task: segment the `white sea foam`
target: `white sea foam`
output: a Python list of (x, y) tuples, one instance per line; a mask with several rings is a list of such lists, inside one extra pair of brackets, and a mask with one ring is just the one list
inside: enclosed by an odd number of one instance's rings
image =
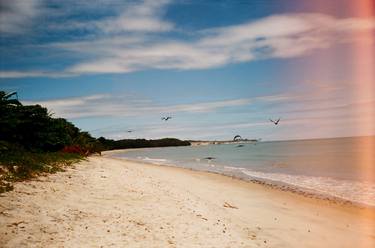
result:
[(143, 157), (141, 160), (145, 162), (151, 163), (152, 164), (163, 165), (167, 165), (169, 160), (165, 159), (155, 158)]
[(154, 158), (153, 158), (146, 157), (142, 159), (146, 161), (161, 162), (165, 162), (168, 160), (164, 159), (160, 159)]
[[(226, 166), (219, 166), (218, 168), (223, 174), (227, 174), (229, 172), (237, 172), (242, 173), (250, 178), (268, 182), (277, 185), (288, 185), (303, 192), (324, 196), (337, 198), (359, 204), (375, 207), (375, 184), (370, 182), (334, 179), (329, 177), (319, 177), (300, 175), (285, 174), (281, 173), (263, 172), (250, 170), (242, 167)], [(136, 158), (151, 163), (156, 164), (173, 165), (178, 166), (176, 162), (165, 159), (142, 157), (138, 157)], [(199, 163), (199, 165), (207, 168), (207, 170), (212, 171), (206, 167), (214, 168), (216, 165), (212, 163)]]
[(269, 180), (283, 183), (294, 186), (301, 189), (306, 189), (308, 192), (331, 196), (357, 203), (364, 204), (371, 206), (375, 206), (375, 184), (368, 182), (363, 182), (344, 180), (340, 180), (327, 177), (316, 177), (299, 175), (295, 175), (276, 173), (267, 173), (242, 169), (241, 171), (245, 174), (253, 178), (260, 179)]
[(239, 170), (240, 171), (245, 170), (245, 168), (239, 167), (225, 166), (224, 165), (224, 169), (234, 171)]

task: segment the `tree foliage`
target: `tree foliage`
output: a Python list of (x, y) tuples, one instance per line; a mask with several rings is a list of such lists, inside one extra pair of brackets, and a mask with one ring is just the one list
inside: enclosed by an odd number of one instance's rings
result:
[(156, 147), (178, 146), (189, 146), (190, 142), (186, 141), (182, 141), (178, 139), (172, 138), (167, 138), (154, 140), (138, 139), (131, 139), (115, 140), (107, 139), (103, 137), (101, 137), (97, 140), (101, 143), (105, 150), (123, 149), (134, 148)]
[(64, 118), (54, 118), (45, 107), (38, 105), (23, 105), (14, 97), (18, 95), (15, 92), (8, 94), (0, 90), (0, 150), (13, 148), (22, 149), (33, 152), (53, 152), (62, 150), (66, 152), (77, 152), (85, 155), (106, 150), (151, 147), (180, 146), (190, 145), (189, 141), (182, 141), (177, 139), (169, 138), (156, 140), (136, 139), (113, 140), (102, 137), (98, 139), (94, 138), (87, 132), (82, 131)]
[(0, 141), (12, 144), (12, 147), (16, 146), (20, 149), (24, 149), (28, 151), (41, 152), (49, 152), (58, 151), (67, 146), (77, 145), (89, 152), (95, 152), (100, 143), (88, 133), (81, 131), (70, 122), (63, 118), (55, 118), (49, 113), (47, 109), (39, 105), (23, 105), (16, 99), (14, 99), (15, 93), (10, 94), (0, 91)]

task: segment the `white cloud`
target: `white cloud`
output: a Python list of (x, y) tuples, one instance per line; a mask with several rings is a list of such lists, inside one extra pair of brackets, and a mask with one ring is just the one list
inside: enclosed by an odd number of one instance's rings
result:
[(249, 99), (239, 99), (218, 101), (186, 104), (168, 105), (158, 105), (148, 101), (144, 101), (137, 99), (129, 99), (128, 97), (120, 96), (116, 96), (104, 94), (81, 97), (59, 99), (36, 101), (23, 101), (23, 104), (39, 104), (46, 107), (57, 115), (67, 118), (95, 117), (108, 116), (119, 117), (136, 116), (140, 116), (148, 114), (154, 114), (161, 115), (166, 113), (170, 114), (183, 112), (188, 113), (201, 113), (214, 111), (222, 108), (248, 105), (252, 101)]
[[(322, 106), (326, 109), (331, 109), (342, 105), (342, 102), (332, 102), (332, 99), (327, 99), (326, 95), (321, 91), (317, 97), (310, 92), (306, 91), (304, 92), (292, 92), (281, 94), (257, 96), (256, 97), (204, 102), (197, 102), (186, 104), (163, 105), (155, 103), (147, 99), (143, 99), (139, 96), (135, 97), (130, 95), (121, 95), (101, 94), (78, 97), (69, 98), (34, 101), (23, 101), (24, 104), (39, 104), (48, 108), (59, 116), (70, 118), (93, 117), (108, 116), (119, 117), (156, 115), (183, 113), (203, 113), (214, 112), (220, 109), (234, 107), (247, 106), (251, 104), (263, 105), (271, 104), (272, 107), (267, 108), (271, 112), (279, 112), (287, 115), (299, 112), (306, 112), (299, 110), (307, 108), (311, 110), (307, 112), (312, 112), (312, 110), (321, 110)], [(285, 106), (294, 106), (294, 108), (288, 107), (289, 112), (285, 112)], [(327, 93), (332, 97), (332, 92)], [(331, 103), (327, 106), (327, 101)]]
[[(268, 95), (249, 98), (182, 104), (162, 105), (138, 96), (101, 94), (70, 98), (35, 101), (23, 101), (24, 104), (40, 104), (46, 107), (58, 116), (76, 120), (87, 117), (114, 117), (119, 121), (105, 123), (101, 127), (91, 130), (95, 135), (103, 135), (107, 137), (129, 137), (128, 129), (136, 130), (135, 137), (150, 137), (154, 138), (170, 136), (184, 138), (222, 137), (225, 139), (238, 132), (245, 137), (253, 138), (254, 133), (264, 138), (276, 138), (269, 133), (271, 123), (267, 118), (280, 117), (282, 125), (278, 127), (278, 135), (290, 134), (289, 130), (304, 127), (313, 130), (324, 126), (328, 135), (344, 122), (348, 130), (353, 127), (349, 123), (366, 124), (368, 134), (374, 132), (373, 125), (367, 125), (372, 123), (374, 99), (348, 102), (344, 99), (332, 99), (340, 88), (335, 90), (329, 90), (309, 93), (307, 89), (303, 92), (289, 92), (285, 94)], [(175, 118), (166, 127), (165, 123), (160, 121), (160, 116), (168, 114)], [(199, 118), (185, 118), (191, 114), (199, 115)], [(244, 113), (241, 109), (237, 107), (243, 107), (247, 109)], [(85, 130), (92, 128), (91, 123)], [(219, 110), (230, 110), (224, 113)], [(204, 114), (205, 118), (201, 118)]]
[(38, 102), (32, 101), (23, 101), (23, 104), (30, 105), (35, 104), (39, 104), (44, 106), (58, 109), (60, 108), (73, 107), (77, 107), (88, 104), (92, 101), (103, 99), (109, 97), (109, 95), (105, 94), (96, 94), (98, 95), (93, 95), (81, 97), (67, 98), (63, 99), (59, 99), (40, 101), (36, 101)]
[(41, 71), (35, 70), (33, 71), (0, 71), (0, 78), (19, 78), (42, 77), (50, 77), (54, 78), (65, 77), (69, 77), (76, 76), (76, 74), (74, 74), (71, 72), (59, 72)]
[[(191, 42), (186, 42), (166, 39), (152, 42), (143, 36), (143, 42), (136, 45), (117, 44), (109, 40), (106, 44), (101, 43), (100, 54), (95, 53), (96, 59), (77, 64), (67, 69), (75, 73), (123, 73), (151, 68), (164, 69), (178, 69), (182, 70), (195, 69), (204, 69), (216, 67), (232, 63), (238, 63), (267, 58), (284, 58), (302, 56), (316, 49), (328, 48), (336, 43), (349, 42), (354, 39), (355, 33), (375, 29), (375, 19), (364, 19), (354, 18), (340, 19), (320, 14), (287, 14), (268, 17), (257, 21), (228, 27), (207, 30), (201, 33), (201, 38)], [(90, 50), (84, 48), (83, 53), (92, 54)], [(69, 45), (74, 48), (74, 43)]]
[(165, 21), (160, 18), (163, 13), (163, 7), (170, 2), (167, 0), (145, 0), (141, 3), (134, 4), (127, 6), (123, 12), (118, 16), (96, 22), (96, 27), (104, 32), (109, 33), (134, 32), (161, 32), (168, 31), (172, 30), (174, 25), (172, 23)]
[(15, 78), (32, 77), (40, 77), (45, 76), (45, 73), (44, 73), (40, 71), (0, 71), (0, 78)]
[[(169, 1), (159, 0), (161, 1), (145, 1), (130, 7), (122, 12), (119, 16), (99, 21), (94, 25), (102, 31), (102, 35), (85, 41), (50, 43), (49, 48), (63, 50), (82, 57), (80, 61), (68, 66), (63, 73), (73, 75), (111, 73), (126, 73), (150, 69), (171, 69), (184, 70), (213, 68), (230, 64), (270, 58), (289, 58), (307, 55), (315, 50), (328, 48), (338, 43), (358, 42), (361, 37), (359, 33), (375, 31), (375, 18), (370, 19), (358, 18), (338, 18), (323, 14), (309, 13), (274, 15), (254, 21), (236, 25), (199, 31), (194, 34), (195, 39), (183, 40), (173, 39), (168, 36), (149, 35), (150, 32), (172, 31), (173, 24), (164, 21), (160, 18), (165, 6)], [(27, 77), (29, 74), (2, 72), (3, 77)], [(53, 76), (57, 73), (44, 73), (40, 76)]]
[(0, 33), (7, 34), (16, 34), (20, 33), (24, 31), (29, 27), (33, 20), (39, 13), (39, 8), (41, 4), (41, 0), (26, 0), (28, 1), (20, 0), (0, 0)]
[[(75, 1), (67, 0), (63, 2), (58, 1), (53, 4), (59, 6), (58, 11), (51, 7), (46, 14), (51, 15), (67, 16), (66, 22), (58, 22), (46, 23), (49, 30), (66, 31), (82, 30), (89, 31), (96, 35), (107, 35), (137, 33), (154, 33), (165, 32), (173, 30), (174, 24), (163, 19), (166, 6), (171, 0), (151, 0), (123, 1), (115, 0)], [(100, 15), (97, 19), (90, 19), (86, 21), (71, 19), (68, 17), (72, 14)], [(104, 17), (99, 14), (104, 12)]]

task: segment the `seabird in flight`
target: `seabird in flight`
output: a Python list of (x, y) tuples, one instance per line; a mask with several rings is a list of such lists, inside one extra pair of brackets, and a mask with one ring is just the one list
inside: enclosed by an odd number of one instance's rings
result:
[(168, 116), (166, 117), (162, 117), (161, 119), (165, 121), (169, 121), (167, 120), (172, 119), (172, 117)]
[(279, 119), (275, 121), (271, 119), (269, 120), (276, 125), (278, 125), (278, 124), (280, 120), (280, 117)]

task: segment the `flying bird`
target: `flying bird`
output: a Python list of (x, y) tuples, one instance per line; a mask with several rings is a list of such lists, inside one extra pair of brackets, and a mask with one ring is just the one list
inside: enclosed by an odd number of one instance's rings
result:
[(240, 135), (236, 135), (235, 137), (234, 135), (233, 141), (242, 140), (242, 137)]
[(166, 117), (162, 117), (161, 120), (168, 121), (170, 119), (172, 119), (172, 117), (168, 116)]
[(128, 133), (132, 133), (134, 131), (132, 130), (127, 130)]
[(280, 120), (280, 117), (279, 119), (275, 121), (271, 119), (269, 120), (276, 125), (278, 125), (278, 124)]

